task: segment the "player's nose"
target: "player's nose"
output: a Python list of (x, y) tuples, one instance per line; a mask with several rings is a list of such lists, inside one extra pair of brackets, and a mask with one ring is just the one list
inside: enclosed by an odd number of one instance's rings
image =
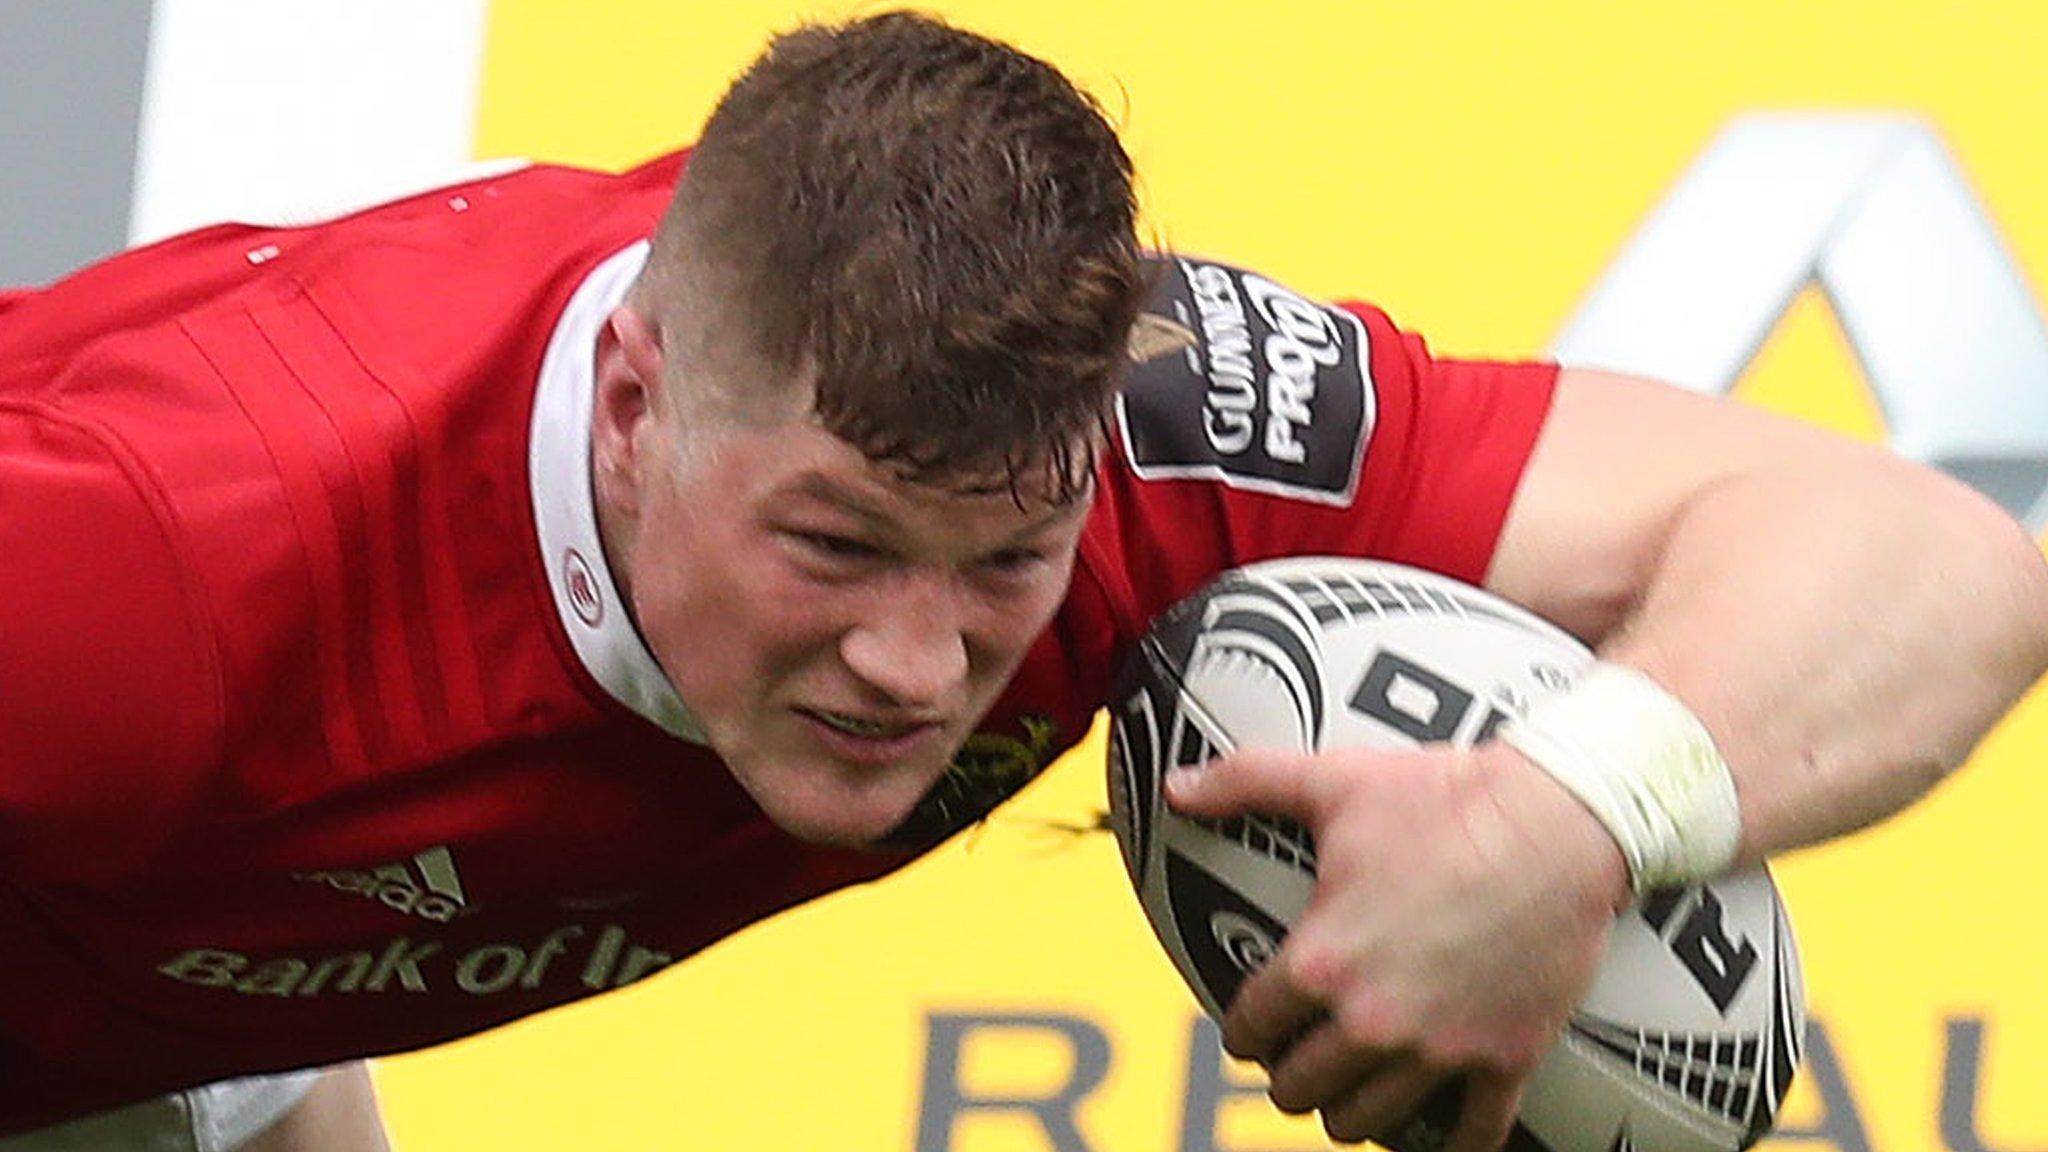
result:
[(865, 683), (888, 697), (892, 704), (909, 708), (938, 708), (946, 705), (967, 676), (969, 664), (960, 591), (948, 575), (910, 574), (888, 593), (878, 597), (872, 609), (843, 636), (840, 647), (842, 660)]

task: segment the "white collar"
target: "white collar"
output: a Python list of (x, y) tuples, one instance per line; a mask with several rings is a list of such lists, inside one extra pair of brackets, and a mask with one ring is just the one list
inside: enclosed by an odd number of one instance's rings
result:
[(648, 256), (649, 244), (643, 240), (603, 261), (579, 285), (557, 322), (539, 371), (529, 443), (529, 476), (537, 534), (552, 597), (563, 627), (585, 669), (616, 700), (672, 734), (701, 744), (706, 737), (632, 624), (607, 563), (597, 526), (591, 470), (591, 437), (596, 339), (610, 312), (622, 302)]

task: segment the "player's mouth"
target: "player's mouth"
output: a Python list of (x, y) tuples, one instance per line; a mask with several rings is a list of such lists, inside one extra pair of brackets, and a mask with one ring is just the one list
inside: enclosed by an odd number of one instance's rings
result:
[(943, 726), (935, 721), (926, 719), (898, 720), (820, 709), (798, 709), (825, 744), (842, 757), (860, 762), (882, 764), (900, 761), (920, 750), (922, 745), (939, 734)]

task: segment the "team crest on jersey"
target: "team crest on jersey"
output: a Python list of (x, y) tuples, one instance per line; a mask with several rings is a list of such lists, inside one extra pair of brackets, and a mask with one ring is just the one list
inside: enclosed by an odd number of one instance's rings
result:
[(1356, 317), (1340, 309), (1318, 304), (1256, 274), (1219, 264), (1177, 258), (1171, 262), (1130, 346), (1134, 369), (1117, 407), (1125, 451), (1136, 473), (1144, 479), (1193, 478), (1217, 480), (1230, 486), (1341, 506), (1351, 501), (1375, 417), (1367, 331)]
[(997, 732), (979, 731), (970, 736), (951, 762), (945, 773), (910, 813), (883, 841), (884, 846), (921, 849), (935, 844), (981, 818), (1036, 777), (1054, 759), (1058, 728), (1048, 716), (1027, 714), (1018, 718), (1023, 734), (1021, 738)]

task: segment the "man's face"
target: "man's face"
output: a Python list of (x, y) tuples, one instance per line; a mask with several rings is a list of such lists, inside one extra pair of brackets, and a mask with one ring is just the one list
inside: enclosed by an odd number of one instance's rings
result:
[(809, 387), (788, 387), (778, 400), (750, 402), (742, 420), (700, 421), (686, 432), (673, 400), (653, 391), (631, 439), (629, 492), (606, 478), (606, 402), (601, 369), (598, 442), (600, 504), (625, 505), (625, 530), (607, 534), (644, 639), (734, 775), (775, 823), (805, 839), (842, 844), (870, 843), (891, 830), (938, 779), (1052, 616), (1066, 591), (1087, 501), (1055, 505), (1007, 491), (967, 493), (912, 484), (823, 428), (810, 413)]

